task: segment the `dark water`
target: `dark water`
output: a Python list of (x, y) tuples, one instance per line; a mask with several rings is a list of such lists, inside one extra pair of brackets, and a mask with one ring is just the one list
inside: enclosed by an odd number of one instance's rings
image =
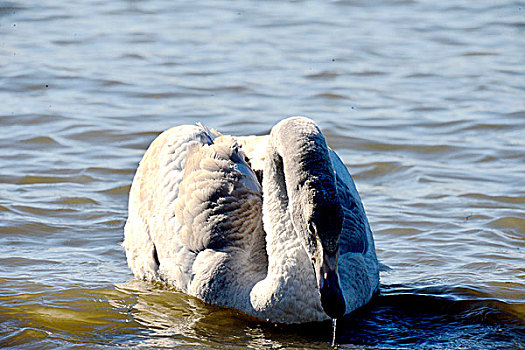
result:
[(516, 349), (525, 347), (525, 5), (522, 1), (330, 1), (265, 2), (243, 1), (63, 1), (0, 1), (0, 347), (27, 348), (111, 347), (172, 348), (330, 348), (331, 323), (288, 327), (256, 323), (231, 310), (214, 308), (170, 289), (133, 280), (120, 247), (127, 208), (127, 194), (136, 166), (147, 146), (159, 132), (171, 126), (199, 121), (230, 134), (264, 134), (282, 117), (304, 114), (316, 120), (354, 175), (375, 233), (378, 258), (392, 269), (381, 274), (382, 292), (369, 306), (336, 324), (339, 348)]

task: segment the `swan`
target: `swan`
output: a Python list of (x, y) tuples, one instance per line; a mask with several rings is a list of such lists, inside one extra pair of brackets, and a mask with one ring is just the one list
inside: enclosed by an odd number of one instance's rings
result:
[(222, 134), (201, 124), (174, 127), (162, 133), (153, 141), (139, 164), (130, 189), (128, 215), (124, 230), (124, 246), (129, 267), (137, 278), (164, 282), (207, 303), (233, 308), (264, 321), (291, 324), (336, 319), (366, 304), (379, 288), (379, 270), (372, 233), (359, 195), (349, 171), (336, 153), (328, 147), (325, 138), (316, 123), (306, 117), (291, 117), (281, 121), (272, 128), (269, 135), (235, 137)]

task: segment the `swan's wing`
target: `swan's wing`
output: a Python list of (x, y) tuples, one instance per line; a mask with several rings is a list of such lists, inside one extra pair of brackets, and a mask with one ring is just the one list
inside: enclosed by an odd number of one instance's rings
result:
[(206, 249), (221, 250), (244, 247), (250, 241), (246, 235), (240, 234), (241, 231), (249, 231), (247, 225), (258, 224), (262, 203), (261, 188), (253, 171), (247, 163), (244, 155), (233, 138), (225, 136), (215, 139), (213, 144), (194, 147), (188, 152), (184, 177), (180, 187), (180, 192), (176, 202), (175, 213), (181, 224), (180, 239), (183, 245), (191, 251), (198, 253)]
[(344, 215), (343, 229), (340, 238), (340, 254), (342, 255), (348, 252), (359, 253), (365, 253), (369, 248), (371, 238), (372, 239), (370, 229), (363, 205), (352, 178), (347, 168), (336, 153), (330, 149), (330, 155), (336, 175), (338, 193), (342, 204)]
[[(188, 149), (200, 145), (212, 144), (214, 139), (221, 135), (200, 125), (185, 125), (172, 128), (162, 133), (153, 141), (140, 162), (130, 189), (128, 211), (128, 217), (125, 227), (125, 237), (123, 245), (126, 251), (128, 264), (135, 275), (140, 278), (154, 279), (161, 278), (159, 268), (160, 262), (171, 260), (178, 269), (166, 272), (173, 280), (177, 280), (176, 286), (182, 289), (185, 284), (183, 276), (187, 275), (190, 267), (187, 262), (191, 262), (194, 258), (191, 253), (182, 247), (177, 236), (180, 226), (174, 215), (174, 205), (179, 193), (179, 188), (183, 178)], [(166, 263), (161, 265), (166, 266), (171, 265)]]
[(197, 146), (188, 151), (184, 175), (175, 207), (175, 214), (180, 223), (179, 239), (183, 247), (196, 255), (192, 266), (190, 279), (186, 289), (188, 293), (215, 304), (234, 306), (240, 302), (237, 298), (245, 298), (250, 287), (249, 283), (263, 278), (267, 267), (264, 232), (262, 228), (262, 195), (260, 185), (236, 141), (232, 137), (225, 136), (217, 138), (212, 145)]
[[(254, 266), (260, 266), (262, 270), (252, 269), (250, 273), (260, 273), (267, 263), (264, 234), (262, 227), (262, 197), (260, 185), (235, 140), (198, 124), (173, 128), (159, 135), (149, 147), (138, 168), (130, 190), (128, 219), (125, 228), (125, 239), (123, 243), (130, 267), (137, 278), (162, 279), (182, 290), (206, 300), (205, 295), (199, 295), (199, 286), (223, 285), (222, 276), (216, 269), (236, 267), (227, 261), (232, 251), (242, 252)], [(210, 288), (201, 288), (205, 291)]]

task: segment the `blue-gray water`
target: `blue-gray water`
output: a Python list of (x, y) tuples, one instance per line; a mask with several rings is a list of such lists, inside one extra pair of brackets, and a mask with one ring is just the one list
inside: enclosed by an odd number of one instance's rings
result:
[(328, 348), (331, 340), (330, 324), (284, 327), (255, 323), (234, 312), (209, 306), (167, 288), (133, 280), (120, 247), (127, 208), (127, 194), (136, 166), (147, 146), (159, 132), (171, 126), (200, 121), (223, 132), (235, 134), (264, 134), (282, 117), (304, 114), (316, 120), (354, 175), (374, 231), (379, 259), (392, 269), (381, 274), (382, 292), (368, 307), (338, 323), (337, 340), (341, 348), (516, 349), (525, 347), (525, 3), (521, 1), (250, 1), (91, 1), (0, 1), (0, 347), (29, 348), (163, 347), (252, 348)]

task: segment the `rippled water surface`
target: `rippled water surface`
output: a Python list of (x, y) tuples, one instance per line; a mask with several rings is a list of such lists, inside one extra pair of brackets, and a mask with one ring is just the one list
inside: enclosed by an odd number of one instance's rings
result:
[(127, 195), (134, 172), (145, 149), (158, 133), (171, 126), (200, 121), (223, 132), (235, 134), (264, 134), (282, 117), (304, 114), (316, 120), (354, 175), (375, 233), (378, 258), (391, 269), (381, 273), (382, 291), (369, 306), (338, 322), (337, 341), (341, 348), (517, 349), (525, 347), (525, 6), (522, 1), (299, 1), (295, 2), (215, 1), (16, 1), (0, 1), (0, 348), (114, 347), (303, 348), (328, 348), (331, 340), (331, 324), (285, 327), (252, 322), (234, 311), (209, 306), (166, 287), (133, 280), (120, 245), (127, 208)]

